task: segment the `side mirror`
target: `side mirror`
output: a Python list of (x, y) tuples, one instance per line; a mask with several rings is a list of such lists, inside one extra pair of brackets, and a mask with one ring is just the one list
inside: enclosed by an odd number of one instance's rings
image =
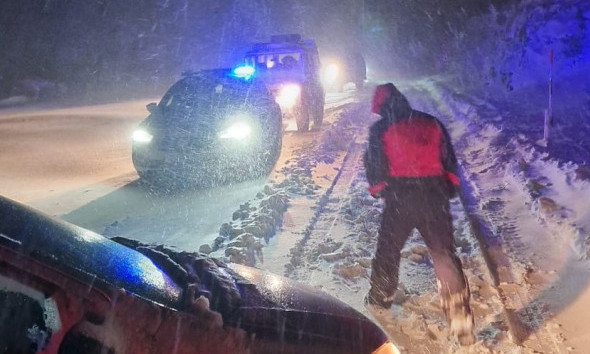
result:
[(152, 102), (148, 104), (147, 103), (146, 107), (149, 113), (150, 112), (152, 114), (156, 112), (158, 107), (156, 103), (154, 102)]

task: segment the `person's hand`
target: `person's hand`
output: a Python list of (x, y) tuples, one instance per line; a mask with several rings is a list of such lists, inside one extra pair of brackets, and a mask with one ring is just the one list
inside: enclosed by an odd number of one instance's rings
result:
[(459, 188), (460, 182), (459, 178), (456, 174), (447, 171), (445, 175), (447, 182), (449, 195), (449, 199), (452, 199), (458, 196), (460, 191), (460, 186)]
[(369, 188), (369, 192), (372, 197), (377, 199), (382, 197), (382, 193), (385, 189), (387, 187), (387, 183), (383, 181), (380, 182), (370, 187)]
[(376, 192), (378, 193), (373, 193), (369, 194), (374, 198), (377, 199), (381, 198), (381, 192)]

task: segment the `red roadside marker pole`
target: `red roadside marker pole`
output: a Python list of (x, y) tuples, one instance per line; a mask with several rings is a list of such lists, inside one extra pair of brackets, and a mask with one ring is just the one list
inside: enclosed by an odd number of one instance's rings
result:
[(549, 55), (549, 96), (548, 109), (545, 110), (544, 131), (544, 135), (543, 139), (545, 144), (547, 144), (549, 136), (549, 129), (553, 122), (552, 107), (552, 77), (553, 55), (553, 50), (550, 50)]

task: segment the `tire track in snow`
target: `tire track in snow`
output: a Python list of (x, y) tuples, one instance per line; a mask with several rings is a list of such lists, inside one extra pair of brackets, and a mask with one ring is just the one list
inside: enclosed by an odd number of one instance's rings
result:
[[(290, 264), (295, 266), (287, 270), (287, 275), (294, 278), (305, 281), (298, 273), (303, 267), (299, 265), (305, 264), (301, 258), (309, 254), (309, 250), (305, 248), (309, 240), (325, 240), (330, 233), (336, 221), (338, 216), (337, 212), (341, 209), (344, 198), (340, 198), (336, 199), (336, 203), (335, 210), (328, 208), (334, 204), (334, 197), (339, 196), (344, 197), (349, 188), (357, 169), (357, 164), (362, 155), (362, 148), (360, 144), (356, 143), (357, 136), (356, 134), (351, 137), (351, 142), (347, 145), (346, 152), (338, 171), (330, 185), (321, 197), (316, 206), (316, 210), (305, 229), (303, 238), (295, 245), (291, 252), (291, 259)], [(331, 224), (327, 233), (316, 227), (319, 225), (327, 224)], [(318, 238), (317, 233), (323, 235)]]
[(321, 132), (311, 145), (299, 148), (292, 156), (286, 166), (281, 172), (287, 179), (304, 173), (305, 179), (295, 178), (298, 183), (311, 179), (315, 180), (312, 194), (306, 193), (290, 193), (288, 208), (284, 213), (282, 226), (265, 250), (265, 262), (258, 267), (277, 273), (282, 273), (288, 277), (297, 266), (298, 258), (297, 249), (299, 244), (303, 244), (316, 225), (319, 210), (324, 207), (335, 184), (342, 174), (341, 165), (348, 155), (351, 138), (354, 134), (345, 121), (349, 119), (349, 115), (359, 111), (358, 104), (345, 104), (337, 108), (326, 109), (327, 121), (331, 124), (323, 127)]
[[(349, 190), (356, 174), (359, 162), (363, 154), (362, 146), (353, 140), (348, 149), (342, 165), (338, 173), (331, 186), (322, 197), (318, 207), (317, 212), (308, 226), (304, 237), (297, 247), (306, 247), (307, 249), (302, 251), (304, 256), (314, 252), (309, 249), (312, 245), (308, 245), (308, 241), (312, 241), (315, 245), (327, 242), (342, 242), (342, 234), (332, 232), (341, 217), (341, 212)], [(314, 278), (318, 276), (321, 272), (319, 268), (311, 270), (307, 275), (297, 275), (298, 279), (305, 281), (314, 285)]]

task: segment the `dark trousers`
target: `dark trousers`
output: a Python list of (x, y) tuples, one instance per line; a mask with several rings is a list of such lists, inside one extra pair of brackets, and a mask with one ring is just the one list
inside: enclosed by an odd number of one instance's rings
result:
[(395, 191), (389, 190), (384, 194), (385, 203), (375, 256), (372, 263), (371, 288), (368, 301), (388, 308), (391, 304), (391, 299), (397, 289), (401, 251), (414, 228), (419, 231), (425, 242), (433, 262), (443, 309), (447, 318), (458, 311), (470, 316), (469, 299), (469, 289), (467, 281), (463, 273), (461, 262), (455, 254), (452, 219), (447, 190), (437, 185), (407, 184), (395, 189)]

